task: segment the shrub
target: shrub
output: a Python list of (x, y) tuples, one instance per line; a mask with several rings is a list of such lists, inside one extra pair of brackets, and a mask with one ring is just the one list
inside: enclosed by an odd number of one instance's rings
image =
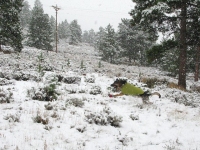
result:
[(165, 79), (149, 78), (142, 78), (141, 81), (142, 82), (146, 84), (148, 88), (154, 88), (155, 85), (162, 84), (166, 84), (167, 82), (167, 80)]
[(0, 103), (11, 103), (9, 102), (13, 101), (13, 96), (12, 98), (13, 94), (13, 93), (7, 90), (0, 89)]
[(139, 116), (137, 115), (131, 114), (130, 117), (133, 121), (135, 120), (139, 120)]
[(58, 118), (59, 116), (57, 112), (55, 110), (51, 116), (53, 118)]
[(4, 119), (9, 121), (10, 122), (20, 122), (20, 116), (21, 118), (20, 114), (16, 113), (17, 114), (10, 114), (4, 117)]
[(167, 87), (172, 88), (178, 89), (183, 91), (187, 91), (182, 87), (181, 88), (178, 84), (171, 82), (170, 81), (167, 85)]
[(4, 78), (0, 78), (0, 86), (11, 84), (12, 84), (12, 82)]
[(47, 86), (44, 88), (45, 96), (46, 94), (45, 99), (45, 101), (50, 101), (57, 100), (57, 95), (59, 95), (59, 94), (56, 90), (56, 85), (55, 84), (51, 84)]
[(91, 90), (90, 89), (90, 94), (94, 95), (101, 94), (102, 93), (101, 88), (100, 86), (93, 86)]
[(66, 106), (70, 104), (71, 105), (72, 105), (76, 107), (83, 107), (84, 103), (82, 99), (75, 98), (70, 98), (72, 99), (68, 99), (66, 102)]
[(52, 110), (53, 108), (53, 106), (49, 103), (46, 105), (43, 106), (47, 109), (45, 110)]
[(41, 115), (37, 114), (37, 116), (33, 117), (33, 121), (36, 123), (43, 123), (41, 124), (45, 125), (49, 123), (49, 119), (47, 118), (43, 118)]
[(91, 77), (88, 78), (87, 79), (86, 77), (85, 82), (90, 83), (95, 83), (95, 78)]
[(33, 88), (27, 91), (27, 95), (31, 97), (33, 100), (46, 101), (52, 101), (57, 100), (57, 96), (60, 94), (56, 91), (56, 85), (54, 84), (49, 84), (49, 85), (37, 89)]
[(76, 84), (80, 83), (81, 79), (80, 77), (63, 77), (62, 81), (67, 84)]
[(111, 108), (105, 107), (102, 111), (98, 112), (90, 112), (90, 111), (85, 113), (86, 121), (90, 123), (94, 123), (100, 125), (105, 125), (110, 124), (112, 126), (118, 127), (122, 121), (122, 117), (120, 116), (114, 115), (116, 114), (109, 109)]
[(154, 88), (155, 84), (156, 84), (157, 80), (156, 78), (142, 78), (142, 82), (146, 84), (148, 88)]

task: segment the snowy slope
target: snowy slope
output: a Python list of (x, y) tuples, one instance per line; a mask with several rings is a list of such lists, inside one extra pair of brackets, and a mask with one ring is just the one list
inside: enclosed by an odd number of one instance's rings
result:
[[(99, 69), (100, 59), (97, 52), (91, 47), (87, 45), (72, 46), (63, 44), (60, 44), (58, 53), (50, 52), (46, 52), (28, 47), (24, 48), (20, 54), (6, 54), (0, 53), (0, 114), (0, 149), (17, 150), (37, 150), (121, 150), (170, 150), (174, 149), (187, 150), (200, 149), (200, 140), (198, 137), (200, 133), (200, 115), (199, 102), (200, 94), (191, 91), (185, 92), (175, 89), (168, 88), (166, 84), (158, 84), (153, 89), (149, 89), (139, 82), (139, 74), (148, 78), (155, 78), (172, 82), (177, 82), (177, 80), (166, 76), (165, 73), (153, 68), (133, 66), (115, 65), (102, 62)], [(161, 92), (162, 97), (160, 99), (156, 96), (149, 97), (153, 105), (144, 105), (139, 97), (125, 96), (114, 98), (110, 98), (106, 95), (113, 93), (109, 87), (116, 77), (126, 77), (131, 82), (146, 90)], [(41, 98), (43, 95), (43, 88), (50, 85), (52, 83), (56, 84), (56, 90), (59, 94), (56, 101), (49, 102), (33, 100), (36, 92)], [(193, 85), (192, 81), (188, 80), (188, 85)], [(40, 73), (39, 68), (42, 70)]]

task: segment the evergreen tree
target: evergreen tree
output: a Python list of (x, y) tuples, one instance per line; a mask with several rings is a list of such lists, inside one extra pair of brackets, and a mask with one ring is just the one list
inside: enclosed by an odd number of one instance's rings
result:
[(84, 42), (90, 44), (91, 46), (95, 46), (96, 38), (96, 34), (94, 30), (92, 29), (88, 31), (84, 31), (82, 38), (82, 42)]
[(79, 44), (77, 43), (81, 42), (82, 36), (82, 31), (80, 25), (79, 26), (77, 20), (73, 20), (70, 24), (69, 26), (70, 34), (69, 40), (69, 44), (74, 45)]
[(192, 60), (190, 59), (194, 60), (193, 62), (195, 65), (195, 76), (194, 80), (197, 81), (198, 81), (199, 75), (199, 71), (200, 53), (200, 16), (200, 1), (193, 1), (193, 2), (189, 7), (187, 11), (187, 16), (191, 19), (188, 19), (187, 24), (187, 41), (190, 51), (195, 49), (196, 50), (191, 53), (193, 53), (193, 57), (190, 57), (187, 59)]
[(105, 36), (106, 32), (105, 34), (105, 29), (102, 27), (99, 28), (99, 32), (97, 32), (96, 36), (96, 40), (95, 44), (97, 49), (100, 51), (104, 50), (103, 49), (103, 43), (104, 41), (103, 40)]
[(173, 39), (168, 39), (170, 40), (165, 40), (161, 43), (153, 46), (151, 49), (147, 50), (147, 57), (148, 63), (158, 65), (164, 70), (168, 72), (169, 72), (170, 75), (175, 76), (178, 74), (178, 44), (177, 40)]
[(52, 37), (53, 41), (56, 41), (56, 21), (54, 17), (52, 15), (50, 18), (50, 22), (51, 30), (53, 33), (52, 32)]
[(62, 21), (58, 26), (58, 35), (60, 39), (68, 39), (70, 34), (69, 25), (68, 21), (66, 20)]
[(50, 22), (49, 17), (46, 13), (45, 15), (43, 9), (41, 2), (38, 0), (36, 0), (32, 11), (32, 15), (29, 28), (28, 39), (28, 45), (34, 47), (39, 48), (37, 49), (51, 50), (53, 49), (51, 44), (52, 42), (52, 28)]
[(150, 0), (146, 1), (147, 0), (131, 0), (136, 3), (135, 9), (130, 12), (132, 13), (130, 13), (133, 18), (132, 22), (134, 23), (132, 24), (139, 24), (144, 29), (149, 31), (150, 32), (154, 32), (156, 36), (156, 31), (159, 31), (163, 33), (174, 34), (173, 32), (179, 32), (180, 38), (179, 36), (178, 42), (179, 40), (179, 72), (178, 85), (183, 88), (186, 88), (186, 65), (187, 55), (186, 30), (186, 26), (187, 22), (186, 22), (188, 15), (187, 17), (187, 12), (191, 5), (193, 4), (194, 0), (171, 0), (167, 1), (163, 0), (153, 0), (155, 1)]
[(2, 44), (9, 45), (15, 49), (13, 50), (20, 52), (22, 49), (23, 48), (22, 43), (22, 34), (20, 24), (19, 15), (21, 11), (23, 5), (22, 4), (23, 0), (1, 0), (0, 3), (0, 20), (1, 18), (0, 25), (0, 44)]
[(88, 31), (84, 31), (83, 34), (82, 38), (82, 42), (87, 43), (89, 43), (89, 35)]
[(109, 24), (105, 29), (105, 34), (104, 36), (101, 45), (102, 43), (101, 47), (102, 55), (102, 59), (108, 61), (112, 63), (114, 63), (114, 57), (116, 57), (116, 56), (119, 52), (119, 48), (117, 43), (116, 40), (116, 35), (114, 30), (112, 26)]
[(151, 48), (151, 41), (148, 40), (150, 35), (141, 30), (136, 26), (131, 26), (131, 24), (130, 20), (126, 19), (122, 19), (122, 23), (119, 24), (118, 29), (118, 40), (120, 45), (123, 50), (122, 52), (122, 56), (127, 57), (129, 58), (129, 62), (131, 62), (131, 60), (138, 61), (140, 61), (140, 63), (145, 64), (146, 56), (145, 58), (146, 51), (150, 46)]
[(96, 36), (95, 32), (92, 28), (90, 31), (89, 29), (89, 38), (88, 41), (89, 39), (88, 43), (92, 46), (95, 46)]
[(30, 23), (31, 13), (30, 6), (28, 2), (26, 1), (24, 1), (23, 4), (22, 11), (20, 13), (20, 21), (22, 28), (28, 27), (29, 23)]

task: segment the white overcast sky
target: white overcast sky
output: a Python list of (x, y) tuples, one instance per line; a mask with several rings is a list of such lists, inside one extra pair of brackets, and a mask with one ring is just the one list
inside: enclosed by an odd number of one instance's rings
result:
[[(58, 12), (58, 22), (64, 21), (65, 19), (69, 22), (70, 22), (75, 19), (78, 20), (79, 26), (80, 24), (83, 31), (93, 29), (97, 32), (100, 26), (105, 27), (110, 23), (117, 31), (118, 24), (121, 22), (121, 18), (131, 18), (129, 14), (128, 14), (134, 7), (134, 3), (130, 0), (40, 0), (40, 1), (43, 5), (44, 12), (55, 17), (55, 10), (50, 6), (54, 5), (56, 5), (61, 8)], [(35, 0), (27, 0), (32, 8), (33, 8)]]

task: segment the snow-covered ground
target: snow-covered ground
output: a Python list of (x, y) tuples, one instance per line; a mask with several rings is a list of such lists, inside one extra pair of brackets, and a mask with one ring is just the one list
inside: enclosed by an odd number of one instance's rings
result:
[[(134, 66), (115, 65), (100, 61), (98, 54), (93, 48), (87, 45), (71, 46), (64, 44), (60, 44), (58, 53), (39, 50), (33, 48), (25, 47), (20, 54), (6, 54), (0, 53), (0, 137), (0, 150), (84, 150), (187, 150), (195, 150), (200, 149), (200, 111), (199, 104), (200, 94), (191, 91), (189, 87), (194, 84), (191, 79), (187, 81), (188, 87), (188, 92), (181, 91), (177, 89), (172, 89), (167, 87), (167, 82), (177, 82), (177, 80), (166, 76), (165, 73), (154, 68), (150, 68)], [(108, 93), (113, 93), (109, 86), (118, 77), (125, 77), (131, 82), (146, 90), (161, 92), (162, 97), (160, 99), (156, 96), (149, 97), (153, 105), (143, 105), (140, 97), (126, 96), (115, 98), (108, 97)], [(157, 84), (154, 88), (148, 89), (143, 83), (139, 82), (141, 77), (150, 78), (154, 78), (165, 81), (161, 84)], [(46, 96), (45, 93), (51, 85), (55, 85), (55, 95), (58, 100), (50, 102), (37, 100), (41, 100)]]

